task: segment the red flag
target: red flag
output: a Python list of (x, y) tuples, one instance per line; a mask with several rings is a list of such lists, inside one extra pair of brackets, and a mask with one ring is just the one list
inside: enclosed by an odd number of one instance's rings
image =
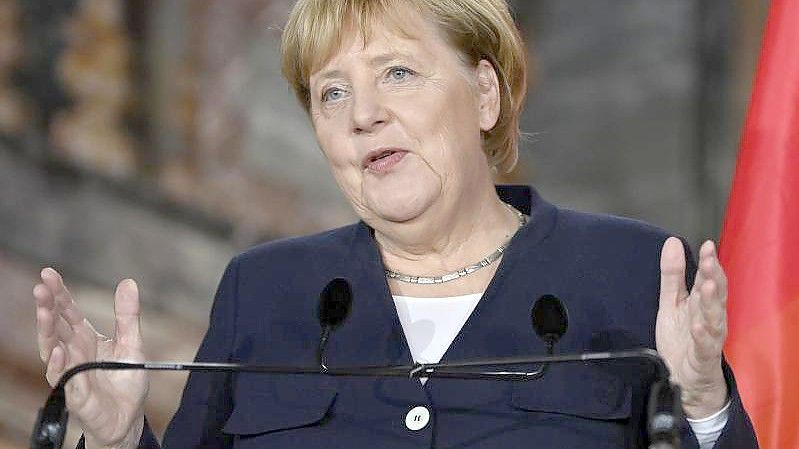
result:
[(730, 332), (724, 352), (735, 372), (743, 402), (754, 424), (761, 449), (799, 449), (799, 295), (799, 0), (771, 0), (762, 49), (723, 228), (720, 249), (720, 258), (729, 280), (728, 316)]

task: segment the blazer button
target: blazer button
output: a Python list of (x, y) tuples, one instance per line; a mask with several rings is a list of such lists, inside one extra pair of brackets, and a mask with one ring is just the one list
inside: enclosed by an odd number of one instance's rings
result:
[(405, 420), (405, 424), (408, 429), (413, 431), (417, 431), (423, 429), (427, 425), (430, 420), (430, 414), (429, 410), (425, 407), (421, 406), (417, 406), (410, 410), (406, 415)]

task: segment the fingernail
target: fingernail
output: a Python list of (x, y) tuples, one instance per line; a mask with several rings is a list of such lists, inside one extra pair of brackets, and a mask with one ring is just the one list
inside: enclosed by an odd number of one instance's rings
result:
[(131, 288), (137, 290), (138, 290), (138, 288), (137, 283), (132, 279), (128, 278), (121, 281), (121, 283), (127, 288)]

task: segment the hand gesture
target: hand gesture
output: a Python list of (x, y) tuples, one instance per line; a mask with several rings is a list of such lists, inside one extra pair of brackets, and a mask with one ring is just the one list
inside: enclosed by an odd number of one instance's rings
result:
[[(120, 282), (116, 288), (114, 304), (115, 312), (115, 334), (113, 340), (98, 333), (77, 307), (58, 272), (46, 267), (41, 273), (41, 282), (34, 287), (33, 292), (36, 302), (36, 310), (38, 345), (41, 359), (47, 365), (46, 376), (50, 385), (54, 386), (65, 371), (77, 364), (99, 360), (140, 362), (144, 360), (140, 327), (140, 307), (138, 289), (134, 281), (128, 279)], [(136, 447), (143, 428), (143, 404), (148, 388), (148, 381), (145, 371), (135, 370), (110, 371), (94, 370), (78, 374), (65, 385), (67, 407), (73, 416), (79, 420), (84, 431), (87, 447)]]
[(693, 287), (688, 292), (685, 281), (686, 263), (683, 245), (679, 239), (671, 237), (664, 243), (661, 255), (661, 274), (660, 299), (656, 327), (656, 348), (671, 370), (672, 380), (681, 386), (684, 409), (688, 417), (703, 418), (721, 410), (727, 401), (728, 392), (721, 365), (723, 345), (727, 334), (726, 306), (727, 292), (727, 280), (718, 259), (713, 241), (706, 241), (700, 248), (698, 267)]

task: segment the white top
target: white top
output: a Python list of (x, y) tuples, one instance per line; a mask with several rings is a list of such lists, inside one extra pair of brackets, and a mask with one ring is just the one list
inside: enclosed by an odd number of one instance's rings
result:
[[(479, 302), (483, 293), (436, 298), (400, 296), (395, 294), (393, 298), (400, 321), (414, 361), (420, 363), (438, 363), (446, 352)], [(711, 449), (727, 422), (729, 402), (721, 411), (707, 418), (688, 421), (700, 444), (700, 449)], [(419, 378), (424, 385), (428, 378)]]
[(439, 298), (426, 298), (402, 296), (394, 296), (394, 303), (414, 360), (420, 363), (438, 363), (471, 314), (482, 296), (482, 293)]

